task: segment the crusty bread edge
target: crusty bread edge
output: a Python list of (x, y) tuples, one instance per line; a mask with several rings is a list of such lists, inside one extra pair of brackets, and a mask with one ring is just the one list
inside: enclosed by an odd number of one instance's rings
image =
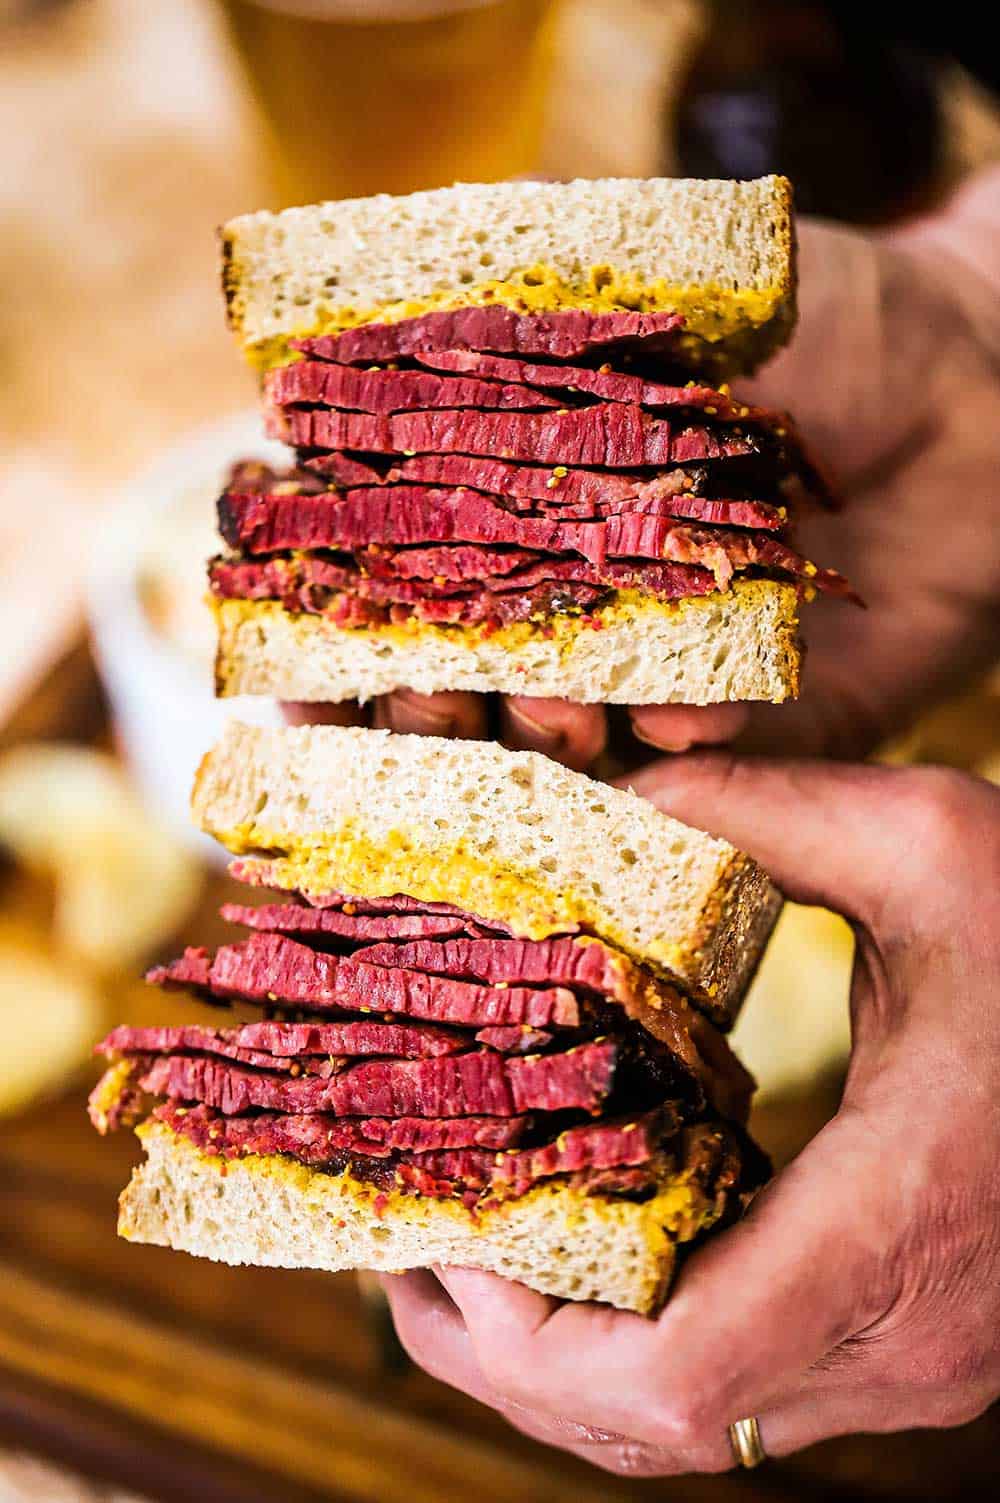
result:
[(700, 926), (705, 942), (699, 956), (699, 978), (706, 997), (701, 1005), (723, 1029), (730, 1027), (736, 1018), (783, 906), (783, 897), (760, 866), (742, 853), (736, 853), (720, 877), (704, 908)]

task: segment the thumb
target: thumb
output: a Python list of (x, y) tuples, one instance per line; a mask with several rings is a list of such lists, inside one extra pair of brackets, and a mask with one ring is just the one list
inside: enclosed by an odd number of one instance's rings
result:
[(910, 899), (902, 874), (914, 868), (910, 848), (917, 843), (920, 822), (908, 819), (915, 773), (862, 765), (840, 765), (817, 761), (764, 761), (716, 753), (674, 757), (657, 762), (622, 780), (667, 813), (734, 844), (758, 860), (789, 898), (808, 904), (821, 904), (866, 924), (873, 911), (886, 912), (888, 903)]
[(829, 1385), (821, 1360), (880, 1314), (879, 1235), (886, 1221), (877, 1179), (871, 1172), (872, 1148), (868, 1133), (835, 1120), (756, 1200), (745, 1218), (700, 1249), (686, 1264), (659, 1320), (661, 1392), (678, 1396), (678, 1407), (694, 1431), (766, 1409), (801, 1391), (818, 1399)]

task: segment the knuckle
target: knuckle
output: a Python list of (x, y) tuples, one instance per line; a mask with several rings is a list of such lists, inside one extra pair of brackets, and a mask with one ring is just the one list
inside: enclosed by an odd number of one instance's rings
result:
[(659, 1443), (667, 1449), (683, 1453), (702, 1452), (726, 1427), (726, 1423), (716, 1411), (716, 1406), (701, 1395), (692, 1393), (664, 1398), (655, 1404), (651, 1418), (652, 1427)]
[(977, 819), (975, 808), (978, 786), (969, 776), (949, 768), (923, 767), (904, 772), (905, 794), (903, 813), (906, 819), (908, 836), (918, 854), (944, 861), (960, 848), (968, 846), (970, 822)]

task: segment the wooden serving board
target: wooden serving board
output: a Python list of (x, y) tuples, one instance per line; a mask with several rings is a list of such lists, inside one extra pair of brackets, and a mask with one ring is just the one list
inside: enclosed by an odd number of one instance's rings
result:
[(748, 1500), (973, 1497), (997, 1480), (1000, 1413), (960, 1432), (838, 1441), (744, 1477), (638, 1481), (612, 1478), (516, 1435), (492, 1413), (414, 1371), (388, 1371), (355, 1277), (275, 1270), (235, 1269), (118, 1241), (114, 1231), (116, 1197), (138, 1153), (131, 1133), (102, 1141), (85, 1126), (84, 1086), (0, 1128), (0, 1440), (27, 1445), (157, 1499), (244, 1503), (463, 1503), (609, 1503), (658, 1498), (714, 1503), (737, 1495)]

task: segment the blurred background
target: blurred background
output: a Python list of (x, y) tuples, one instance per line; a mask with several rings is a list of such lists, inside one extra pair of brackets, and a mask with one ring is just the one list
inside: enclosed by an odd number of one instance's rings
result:
[[(795, 177), (800, 206), (856, 224), (888, 223), (927, 208), (975, 166), (1000, 156), (995, 56), (977, 31), (975, 6), (930, 21), (904, 7), (691, 0), (134, 0), (0, 0), (0, 435), (0, 1282), (0, 1499), (331, 1500), (412, 1503), (647, 1499), (977, 1498), (998, 1477), (996, 1416), (954, 1433), (833, 1442), (749, 1477), (641, 1484), (609, 1479), (512, 1433), (489, 1413), (406, 1368), (374, 1296), (354, 1278), (221, 1268), (115, 1240), (114, 1200), (137, 1153), (128, 1133), (102, 1143), (83, 1117), (92, 1043), (112, 1021), (167, 1021), (163, 1005), (136, 978), (184, 939), (210, 943), (227, 880), (185, 823), (190, 773), (221, 719), (211, 694), (212, 630), (201, 600), (203, 561), (214, 548), (211, 501), (230, 458), (269, 451), (252, 410), (254, 388), (224, 329), (213, 228), (237, 212), (299, 201), (526, 173), (751, 175), (779, 169)], [(784, 1163), (835, 1109), (848, 1043), (846, 999), (852, 940), (842, 921), (816, 910), (787, 910), (735, 1040), (762, 1082), (756, 1132)], [(1000, 778), (1000, 686), (992, 684), (938, 710), (887, 756), (950, 761)], [(267, 718), (270, 708), (252, 703), (225, 710)]]

